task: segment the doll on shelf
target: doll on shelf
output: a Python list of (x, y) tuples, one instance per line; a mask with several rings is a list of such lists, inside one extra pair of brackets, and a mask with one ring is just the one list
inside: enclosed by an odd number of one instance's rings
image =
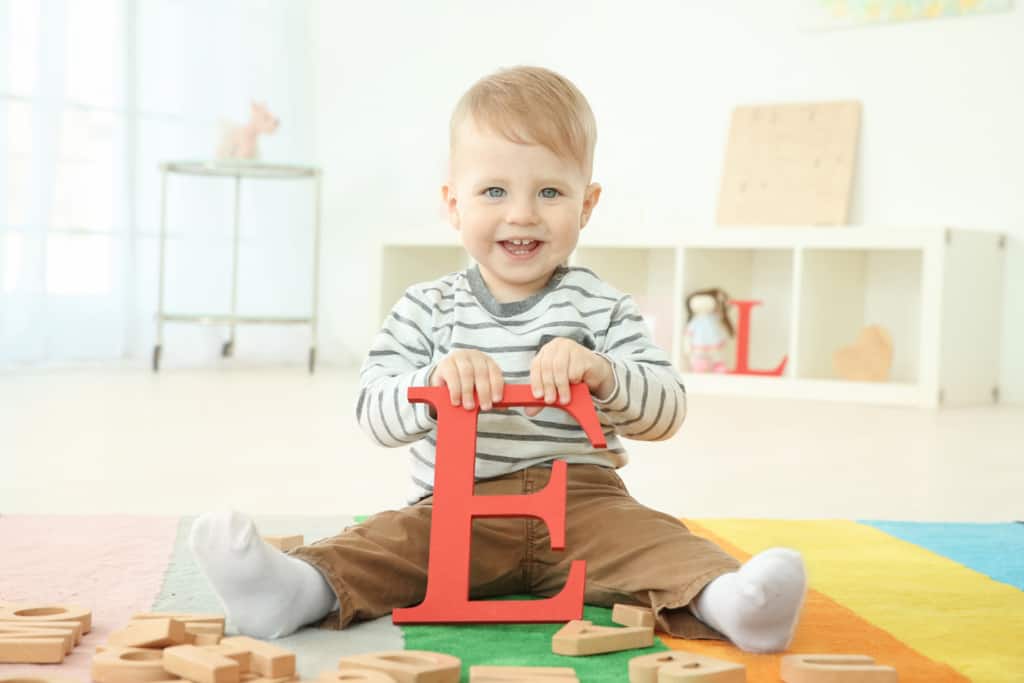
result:
[(727, 371), (724, 358), (727, 343), (734, 335), (734, 330), (727, 313), (728, 295), (721, 289), (713, 288), (693, 292), (686, 298), (687, 320), (683, 343), (691, 371), (696, 372), (712, 372), (723, 373)]

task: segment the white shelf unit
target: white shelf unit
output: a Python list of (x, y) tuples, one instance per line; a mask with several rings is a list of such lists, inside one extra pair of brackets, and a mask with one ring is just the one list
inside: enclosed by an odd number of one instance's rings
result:
[[(1005, 237), (998, 233), (947, 228), (727, 228), (690, 233), (674, 241), (618, 241), (584, 233), (570, 263), (592, 269), (614, 286), (634, 297), (658, 344), (670, 352), (691, 393), (814, 399), (932, 407), (998, 401), (999, 344)], [(789, 358), (783, 377), (689, 373), (681, 345), (686, 322), (685, 295), (707, 287), (722, 287), (732, 298), (762, 300), (751, 314), (750, 368), (774, 368), (784, 355)], [(381, 319), (408, 285), (468, 266), (471, 261), (455, 240), (428, 241), (414, 238), (387, 241), (381, 253)], [(841, 347), (852, 344), (863, 326), (881, 324), (893, 336), (893, 364), (888, 382), (853, 382), (834, 378), (831, 355)]]

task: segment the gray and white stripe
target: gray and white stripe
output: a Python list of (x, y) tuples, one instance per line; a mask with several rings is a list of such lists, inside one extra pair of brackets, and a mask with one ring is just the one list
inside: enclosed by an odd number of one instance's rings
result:
[(521, 302), (501, 303), (492, 298), (478, 270), (474, 268), (413, 286), (404, 293), (385, 320), (360, 371), (361, 387), (356, 406), (356, 419), (367, 434), (379, 445), (409, 447), (411, 487), (408, 496), (410, 503), (432, 493), (436, 448), (436, 421), (425, 404), (407, 401), (408, 388), (427, 385), (434, 368), (452, 349), (478, 349), (492, 356), (502, 369), (506, 383), (528, 383), (531, 363), (541, 344), (552, 337), (569, 337), (603, 355), (614, 367), (616, 387), (605, 401), (594, 400), (607, 439), (607, 448), (593, 449), (579, 426), (564, 410), (552, 407), (529, 419), (516, 407), (480, 413), (478, 421), (476, 475), (481, 480), (557, 459), (621, 468), (628, 459), (619, 437), (658, 441), (673, 436), (686, 416), (686, 395), (681, 379), (665, 352), (653, 343), (649, 330), (631, 297), (616, 290), (584, 268), (560, 268), (542, 291)]

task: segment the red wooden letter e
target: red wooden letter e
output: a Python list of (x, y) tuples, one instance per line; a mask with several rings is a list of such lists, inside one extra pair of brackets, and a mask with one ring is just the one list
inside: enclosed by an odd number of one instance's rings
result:
[[(585, 560), (572, 561), (566, 585), (558, 595), (542, 600), (517, 601), (469, 600), (470, 543), (473, 517), (532, 517), (540, 519), (549, 526), (552, 549), (564, 549), (567, 466), (564, 461), (554, 461), (549, 482), (542, 491), (526, 495), (476, 496), (473, 492), (478, 407), (473, 410), (451, 405), (447, 387), (412, 387), (407, 394), (410, 402), (426, 402), (435, 408), (438, 420), (434, 488), (427, 584), (424, 600), (417, 607), (393, 609), (393, 623), (510, 622), (565, 622), (582, 618), (585, 574)], [(595, 447), (604, 447), (606, 443), (586, 385), (582, 383), (571, 386), (571, 403), (562, 407), (574, 417)], [(505, 385), (502, 400), (495, 407), (546, 405), (543, 400), (533, 398), (530, 385)]]

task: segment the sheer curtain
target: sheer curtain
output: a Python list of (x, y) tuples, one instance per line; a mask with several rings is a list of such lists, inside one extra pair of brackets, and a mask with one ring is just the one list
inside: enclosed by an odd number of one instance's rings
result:
[[(210, 158), (225, 122), (245, 120), (250, 99), (265, 100), (284, 123), (278, 133), (260, 143), (266, 160), (309, 164), (313, 154), (312, 131), (301, 122), (312, 119), (308, 3), (283, 0), (209, 2), (189, 0), (0, 0), (0, 365), (147, 358), (152, 341), (157, 279), (157, 239), (159, 224), (160, 161)], [(176, 210), (172, 215), (168, 281), (171, 303), (184, 307), (217, 307), (226, 295), (231, 196), (225, 185), (179, 183), (168, 186)], [(251, 276), (250, 290), (264, 297), (260, 305), (295, 311), (304, 293), (297, 264), (289, 278), (290, 254), (297, 263), (303, 240), (291, 234), (303, 188), (292, 188), (277, 193), (251, 192), (243, 196), (243, 212), (251, 217), (246, 245), (251, 271), (259, 270), (260, 253), (272, 253), (283, 263), (281, 280), (259, 288), (260, 278)], [(201, 344), (182, 344), (194, 357), (213, 354), (217, 332), (181, 332)]]

